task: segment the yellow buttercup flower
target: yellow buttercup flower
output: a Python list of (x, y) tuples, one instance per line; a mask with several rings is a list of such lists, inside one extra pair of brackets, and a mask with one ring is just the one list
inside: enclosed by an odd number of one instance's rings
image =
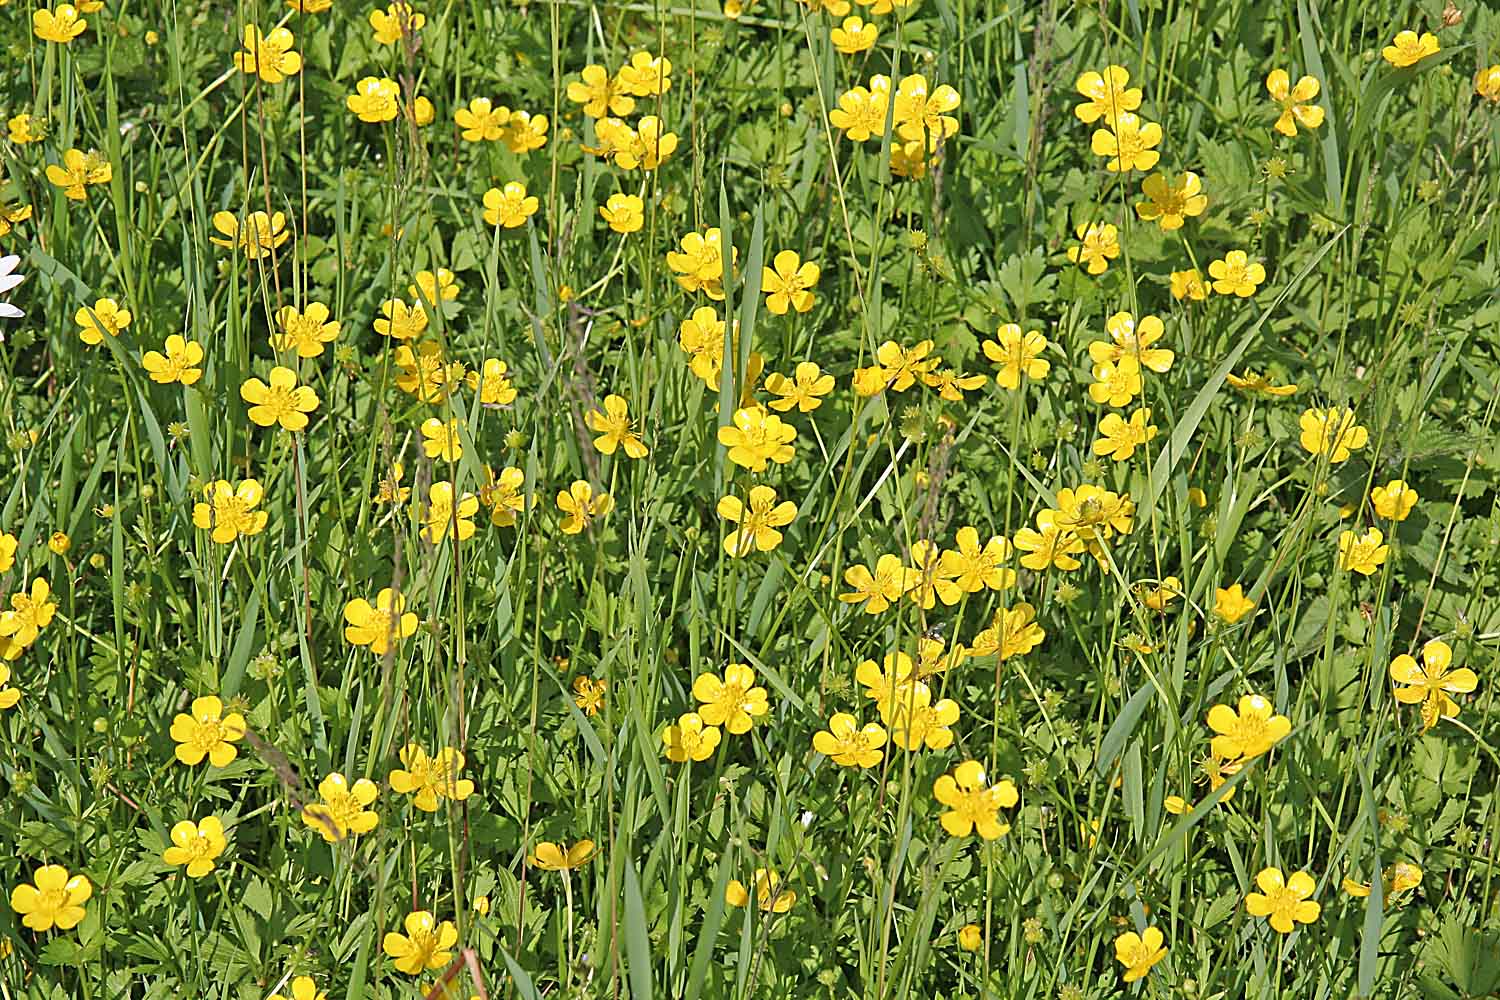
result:
[(1171, 272), (1169, 277), (1170, 285), (1170, 292), (1173, 298), (1179, 301), (1190, 299), (1197, 301), (1204, 301), (1208, 296), (1208, 288), (1197, 268)]
[(667, 727), (662, 734), (665, 755), (673, 762), (705, 761), (714, 753), (720, 741), (720, 732), (715, 726), (706, 726), (699, 714), (690, 712), (681, 715), (676, 723)]
[(575, 480), (567, 490), (558, 492), (556, 499), (557, 506), (564, 516), (558, 525), (565, 534), (578, 534), (591, 525), (595, 519), (607, 515), (614, 507), (614, 499), (608, 492), (602, 492), (595, 495), (591, 484), (582, 480)]
[(372, 123), (380, 123), (394, 120), (399, 109), (400, 88), (394, 80), (367, 76), (360, 79), (356, 85), (355, 93), (346, 97), (346, 107), (362, 121)]
[(820, 730), (813, 735), (813, 745), (815, 751), (828, 757), (841, 767), (870, 768), (879, 764), (884, 756), (883, 747), (887, 739), (886, 731), (877, 723), (871, 722), (861, 727), (854, 717), (845, 713), (835, 713), (830, 719), (827, 730)]
[(746, 556), (755, 551), (766, 552), (774, 550), (782, 542), (783, 536), (779, 530), (796, 518), (797, 506), (790, 501), (777, 502), (777, 494), (770, 486), (756, 485), (750, 488), (747, 503), (732, 495), (723, 496), (715, 507), (719, 516), (737, 527), (724, 538), (724, 549), (730, 556), (738, 558)]
[(1348, 530), (1341, 533), (1338, 543), (1340, 568), (1360, 573), (1366, 576), (1372, 575), (1386, 561), (1390, 547), (1384, 543), (1384, 535), (1379, 529), (1371, 527), (1362, 536)]
[(372, 603), (363, 598), (356, 598), (346, 603), (343, 610), (343, 616), (347, 624), (344, 630), (345, 639), (355, 646), (368, 646), (375, 655), (384, 656), (392, 645), (411, 636), (418, 626), (418, 615), (405, 610), (405, 597), (391, 588), (382, 588)]
[(114, 298), (103, 298), (96, 300), (92, 308), (82, 306), (75, 312), (74, 319), (79, 326), (78, 335), (84, 343), (93, 346), (102, 343), (104, 336), (116, 337), (119, 333), (130, 325), (133, 317), (129, 310), (121, 308)]
[(1156, 926), (1148, 926), (1141, 934), (1132, 931), (1123, 933), (1114, 940), (1115, 959), (1125, 967), (1123, 981), (1128, 983), (1143, 979), (1155, 964), (1165, 957), (1168, 951), (1163, 933)]
[(1368, 442), (1368, 430), (1356, 422), (1355, 414), (1351, 409), (1338, 407), (1322, 408), (1313, 407), (1303, 412), (1299, 421), (1301, 446), (1313, 456), (1328, 455), (1330, 464), (1338, 464), (1347, 460), (1352, 452), (1364, 448)]
[(647, 51), (636, 51), (628, 62), (619, 72), (619, 82), (626, 92), (640, 98), (664, 95), (671, 87), (672, 82), (670, 78), (672, 63), (664, 56), (654, 57)]
[(522, 182), (510, 181), (499, 189), (491, 187), (482, 196), (483, 209), (482, 216), (486, 224), (510, 229), (522, 226), (539, 208), (539, 200), (533, 196), (528, 196), (526, 187)]
[(1316, 890), (1316, 883), (1308, 873), (1299, 870), (1286, 879), (1279, 868), (1267, 867), (1256, 876), (1256, 884), (1260, 891), (1248, 893), (1245, 898), (1246, 910), (1253, 916), (1268, 917), (1271, 927), (1279, 933), (1286, 934), (1293, 930), (1295, 923), (1311, 924), (1317, 921), (1321, 911), (1320, 905), (1309, 898)]
[(273, 250), (283, 245), (289, 237), (286, 227), (286, 216), (280, 210), (269, 215), (263, 211), (252, 211), (242, 220), (226, 210), (214, 213), (211, 222), (221, 237), (210, 236), (210, 243), (225, 248), (240, 248), (249, 260), (260, 260), (272, 254)]
[(1471, 693), (1478, 688), (1478, 676), (1469, 668), (1451, 669), (1453, 657), (1452, 648), (1445, 642), (1435, 639), (1425, 643), (1421, 651), (1421, 665), (1409, 654), (1398, 655), (1390, 664), (1389, 672), (1395, 687), (1394, 694), (1397, 701), (1403, 704), (1421, 704), (1422, 731), (1426, 732), (1441, 718), (1456, 718), (1460, 708), (1450, 695)]
[(873, 569), (858, 564), (848, 567), (844, 573), (844, 580), (854, 590), (838, 595), (843, 603), (861, 604), (866, 614), (878, 614), (898, 602), (903, 595), (917, 585), (920, 580), (920, 572), (903, 564), (899, 556), (885, 553), (877, 559)]
[(267, 524), (268, 512), (254, 510), (263, 498), (263, 489), (256, 479), (247, 479), (236, 487), (223, 480), (212, 482), (205, 487), (206, 502), (196, 502), (193, 511), (193, 522), (199, 529), (211, 531), (212, 540), (219, 544), (229, 544), (242, 535), (252, 536), (261, 532)]
[(1234, 250), (1228, 252), (1223, 259), (1211, 261), (1207, 268), (1212, 279), (1212, 288), (1217, 294), (1244, 297), (1252, 296), (1259, 285), (1265, 281), (1266, 271), (1259, 262), (1251, 262), (1244, 251)]
[(510, 117), (510, 109), (503, 106), (495, 107), (489, 98), (479, 97), (471, 100), (467, 107), (457, 109), (454, 113), (455, 122), (461, 129), (461, 138), (466, 142), (499, 141), (509, 125)]
[(444, 968), (451, 962), (452, 950), (458, 939), (457, 929), (451, 921), (437, 921), (430, 911), (414, 911), (403, 920), (404, 933), (388, 932), (382, 940), (382, 950), (392, 959), (395, 970), (414, 977), (426, 970)]
[(1107, 413), (1101, 421), (1099, 428), (1100, 438), (1093, 443), (1094, 455), (1107, 456), (1118, 462), (1126, 461), (1134, 455), (1136, 449), (1153, 439), (1159, 430), (1156, 426), (1149, 423), (1151, 412), (1150, 407), (1144, 407), (1133, 412), (1128, 420), (1115, 413)]
[(603, 399), (602, 409), (592, 410), (585, 414), (585, 425), (597, 435), (593, 442), (596, 449), (604, 455), (613, 455), (617, 449), (622, 450), (628, 458), (635, 459), (645, 458), (650, 451), (637, 435), (628, 412), (628, 404), (624, 398), (611, 393)]
[(427, 457), (447, 462), (456, 462), (461, 458), (463, 451), (459, 429), (461, 422), (457, 420), (444, 421), (434, 417), (426, 419), (420, 426), (424, 453)]
[[(795, 904), (796, 893), (785, 886), (774, 870), (757, 868), (752, 879), (755, 889), (758, 907), (761, 911), (769, 913), (785, 913)], [(749, 889), (737, 879), (731, 879), (726, 887), (726, 903), (739, 909), (749, 904)]]
[(39, 933), (54, 929), (69, 930), (77, 926), (86, 916), (86, 904), (92, 895), (92, 886), (85, 874), (70, 875), (66, 868), (56, 865), (46, 865), (36, 869), (33, 876), (33, 884), (22, 884), (13, 889), (10, 896), (12, 910), (21, 915), (24, 926)]
[(1050, 362), (1041, 357), (1049, 345), (1042, 333), (1034, 331), (1023, 333), (1019, 324), (1009, 323), (998, 326), (996, 339), (983, 341), (982, 347), (984, 355), (1000, 369), (995, 376), (997, 385), (1008, 390), (1018, 389), (1023, 377), (1037, 382), (1046, 377), (1050, 371)]
[[(291, 994), (289, 998), (276, 993), (270, 995), (266, 1000), (328, 1000), (326, 993), (317, 989), (316, 982), (312, 977), (303, 975), (291, 979)], [(316, 9), (326, 11), (332, 0), (288, 0), (289, 5), (295, 6), (299, 2), (303, 4), (302, 11), (312, 12)], [(311, 5), (322, 1), (323, 7), (315, 8)]]
[(1163, 173), (1152, 174), (1143, 181), (1142, 189), (1147, 201), (1135, 204), (1137, 214), (1143, 221), (1156, 221), (1163, 232), (1181, 229), (1186, 218), (1199, 216), (1206, 210), (1208, 197), (1202, 194), (1201, 180), (1197, 174), (1188, 171), (1175, 178)]
[(379, 794), (375, 784), (367, 779), (361, 778), (350, 784), (342, 774), (336, 772), (328, 775), (318, 785), (319, 802), (306, 804), (302, 809), (301, 814), (304, 824), (317, 831), (327, 843), (335, 843), (353, 835), (368, 833), (378, 825), (379, 815), (366, 807), (372, 805)]
[(1012, 780), (1004, 779), (989, 786), (982, 764), (970, 759), (958, 765), (951, 773), (940, 776), (933, 787), (934, 798), (948, 809), (938, 819), (949, 836), (964, 837), (976, 832), (983, 840), (994, 840), (1006, 834), (1011, 825), (999, 819), (999, 809), (1014, 807), (1020, 799), (1017, 789)]
[(1117, 362), (1126, 357), (1133, 358), (1140, 366), (1160, 374), (1169, 370), (1175, 358), (1174, 351), (1154, 346), (1164, 335), (1164, 325), (1158, 317), (1151, 315), (1142, 316), (1138, 322), (1130, 312), (1121, 311), (1109, 316), (1105, 325), (1111, 341), (1094, 341), (1089, 344), (1090, 359), (1095, 363)]
[(1160, 124), (1143, 120), (1133, 113), (1122, 111), (1108, 127), (1096, 130), (1091, 137), (1091, 149), (1096, 155), (1107, 157), (1106, 169), (1112, 172), (1124, 172), (1134, 170), (1149, 170), (1157, 164), (1161, 156), (1154, 148), (1161, 143), (1163, 133)]
[(399, 794), (412, 796), (413, 805), (420, 810), (431, 813), (437, 810), (441, 800), (465, 801), (474, 793), (474, 781), (459, 776), (466, 762), (464, 754), (449, 745), (430, 756), (419, 744), (409, 743), (401, 748), (398, 754), (402, 767), (391, 771), (388, 778), (392, 790)]
[(86, 153), (73, 147), (64, 152), (61, 164), (49, 164), (44, 172), (50, 183), (62, 189), (68, 199), (77, 201), (86, 200), (88, 186), (110, 183), (112, 179), (112, 164), (98, 152), (91, 150)]
[(1258, 694), (1250, 694), (1240, 697), (1237, 709), (1223, 704), (1215, 704), (1207, 713), (1207, 724), (1216, 733), (1211, 742), (1211, 749), (1216, 756), (1229, 760), (1247, 759), (1263, 755), (1290, 733), (1291, 723), (1286, 716), (1277, 714), (1269, 700)]
[(1074, 106), (1074, 114), (1082, 123), (1091, 124), (1102, 119), (1111, 126), (1122, 113), (1132, 112), (1139, 108), (1142, 98), (1142, 90), (1128, 87), (1129, 71), (1119, 65), (1109, 65), (1102, 73), (1091, 71), (1080, 74), (1075, 84), (1075, 89), (1088, 100)]
[(599, 210), (599, 214), (614, 232), (624, 234), (638, 232), (644, 225), (644, 207), (642, 199), (638, 196), (618, 193), (611, 195)]
[(580, 79), (569, 82), (566, 91), (569, 101), (583, 105), (584, 112), (589, 118), (602, 119), (609, 115), (620, 117), (630, 114), (635, 109), (635, 101), (618, 77), (611, 75), (603, 65), (592, 64), (585, 67), (580, 74)]
[(295, 351), (300, 358), (320, 357), (324, 352), (324, 345), (336, 341), (341, 327), (340, 323), (330, 320), (330, 310), (322, 303), (314, 302), (309, 304), (303, 312), (292, 306), (284, 306), (276, 311), (274, 330), (270, 337), (271, 347), (277, 351)]
[(196, 822), (185, 820), (175, 823), (170, 832), (171, 845), (162, 852), (162, 860), (166, 865), (183, 866), (188, 877), (195, 879), (201, 878), (215, 868), (214, 862), (226, 849), (227, 843), (222, 822), (218, 817), (210, 815)]
[(706, 726), (721, 726), (729, 733), (738, 735), (748, 732), (757, 718), (769, 712), (765, 687), (757, 686), (755, 672), (745, 664), (731, 663), (726, 666), (722, 679), (711, 671), (699, 674), (692, 685), (692, 695), (701, 703), (697, 713)]
[(1081, 244), (1067, 248), (1067, 256), (1070, 261), (1086, 268), (1088, 274), (1095, 275), (1103, 273), (1108, 267), (1109, 261), (1118, 257), (1121, 251), (1119, 243), (1117, 226), (1107, 223), (1079, 223), (1074, 231)]
[(59, 44), (68, 44), (85, 30), (88, 23), (86, 19), (80, 16), (77, 8), (71, 4), (63, 3), (52, 9), (43, 8), (35, 10), (32, 15), (33, 30), (36, 37), (44, 41)]
[(768, 405), (774, 410), (785, 412), (794, 408), (803, 413), (811, 412), (821, 406), (824, 397), (834, 389), (835, 381), (834, 376), (825, 373), (815, 362), (799, 362), (790, 378), (775, 372), (767, 377), (764, 384), (767, 391), (779, 397), (769, 401)]
[(176, 742), (175, 755), (180, 762), (189, 766), (195, 766), (207, 758), (212, 767), (225, 767), (237, 757), (236, 743), (244, 737), (246, 730), (245, 718), (238, 712), (224, 713), (224, 705), (217, 696), (208, 695), (193, 699), (190, 714), (180, 713), (174, 716), (169, 735)]
[(426, 18), (424, 14), (414, 10), (411, 5), (403, 0), (395, 0), (383, 10), (376, 9), (369, 12), (368, 21), (374, 33), (374, 39), (377, 44), (388, 46), (396, 44), (406, 36), (421, 30), (425, 26)]
[(791, 308), (802, 314), (808, 312), (815, 301), (811, 289), (817, 285), (821, 272), (819, 266), (812, 262), (802, 262), (796, 251), (784, 250), (775, 255), (772, 267), (763, 267), (762, 284), (763, 290), (767, 295), (767, 309), (774, 314), (783, 315)]
[(830, 38), (836, 50), (842, 54), (851, 55), (866, 51), (873, 47), (878, 37), (879, 29), (875, 24), (866, 22), (858, 16), (852, 16), (845, 19), (842, 24), (831, 29)]
[(1394, 38), (1392, 44), (1383, 48), (1381, 54), (1388, 63), (1397, 68), (1411, 67), (1426, 57), (1439, 53), (1441, 47), (1436, 36), (1430, 32), (1423, 32), (1420, 36), (1414, 30), (1401, 30)]
[(162, 384), (179, 383), (186, 386), (195, 384), (202, 377), (202, 370), (198, 367), (203, 361), (204, 353), (201, 345), (195, 341), (187, 341), (182, 336), (174, 334), (168, 337), (164, 346), (165, 353), (150, 350), (143, 355), (142, 364), (152, 381)]
[(1278, 385), (1269, 376), (1248, 370), (1243, 377), (1229, 372), (1226, 376), (1226, 381), (1230, 386), (1247, 394), (1275, 398), (1289, 397), (1297, 392), (1298, 388), (1295, 384), (1287, 385)]
[(1266, 87), (1271, 97), (1281, 108), (1280, 116), (1273, 127), (1278, 132), (1292, 138), (1298, 134), (1298, 124), (1309, 130), (1319, 128), (1324, 120), (1324, 109), (1312, 103), (1320, 92), (1319, 80), (1309, 75), (1303, 75), (1293, 87), (1287, 72), (1279, 68), (1271, 71), (1266, 80)]
[(539, 842), (527, 859), (527, 865), (546, 871), (566, 871), (580, 867), (588, 862), (595, 855), (595, 843), (588, 839), (582, 839), (570, 846), (549, 842)]
[(455, 489), (453, 483), (448, 481), (438, 481), (429, 486), (428, 502), (422, 513), (421, 538), (435, 545), (441, 544), (451, 532), (456, 541), (465, 541), (472, 537), (476, 529), (472, 519), (478, 510), (479, 500), (474, 494), (466, 492), (455, 500)]
[(0, 613), (0, 637), (20, 647), (30, 646), (53, 620), (58, 606), (51, 599), (52, 593), (46, 580), (39, 577), (34, 579), (29, 592), (23, 585), (10, 594), (11, 607)]
[(268, 376), (269, 384), (256, 377), (249, 378), (241, 385), (240, 394), (244, 401), (251, 404), (247, 414), (252, 422), (263, 427), (277, 425), (289, 431), (302, 431), (309, 423), (308, 415), (318, 408), (320, 399), (310, 386), (298, 386), (295, 372), (283, 366), (274, 366)]
[(1419, 500), (1419, 495), (1405, 481), (1398, 479), (1373, 488), (1370, 498), (1377, 515), (1388, 520), (1403, 521), (1409, 516)]
[(256, 25), (245, 25), (243, 32), (243, 52), (234, 54), (234, 65), (242, 72), (249, 75), (257, 75), (262, 82), (269, 84), (281, 83), (286, 77), (297, 74), (302, 69), (302, 57), (292, 49), (295, 43), (294, 35), (284, 27), (277, 27), (263, 35)]
[(1476, 71), (1474, 82), (1475, 93), (1480, 97), (1493, 104), (1500, 104), (1500, 63), (1487, 67), (1483, 67)]
[(740, 408), (734, 412), (732, 424), (719, 427), (717, 434), (718, 442), (728, 450), (727, 457), (733, 463), (758, 473), (765, 471), (769, 463), (786, 464), (794, 455), (793, 442), (796, 436), (796, 429), (762, 407)]

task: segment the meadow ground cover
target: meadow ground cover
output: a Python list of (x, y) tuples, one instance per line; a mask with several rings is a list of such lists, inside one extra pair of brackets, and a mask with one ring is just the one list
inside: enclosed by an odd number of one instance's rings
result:
[(1424, 2), (773, 0), (603, 2), (9, 2), (0, 2), (0, 417), (0, 832), (0, 998), (329, 999), (544, 997), (1482, 997), (1500, 991), (1500, 843), (1495, 666), (1500, 639), (1500, 13)]

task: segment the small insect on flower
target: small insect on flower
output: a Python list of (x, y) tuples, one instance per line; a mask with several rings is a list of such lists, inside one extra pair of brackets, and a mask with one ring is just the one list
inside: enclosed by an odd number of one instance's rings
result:
[(1385, 46), (1381, 53), (1384, 59), (1391, 65), (1398, 68), (1404, 68), (1412, 66), (1424, 59), (1439, 52), (1441, 47), (1437, 38), (1432, 32), (1423, 32), (1420, 36), (1414, 30), (1402, 30), (1396, 34), (1391, 45)]
[(1321, 88), (1318, 80), (1310, 75), (1303, 75), (1292, 87), (1289, 75), (1285, 70), (1279, 68), (1271, 71), (1266, 80), (1266, 87), (1271, 97), (1281, 108), (1280, 116), (1273, 127), (1277, 132), (1289, 137), (1295, 137), (1298, 133), (1298, 124), (1309, 130), (1316, 129), (1323, 124), (1325, 113), (1323, 108), (1311, 103), (1317, 98)]
[(488, 188), (482, 198), (484, 209), (481, 215), (487, 225), (509, 229), (521, 227), (538, 210), (539, 202), (535, 196), (528, 196), (526, 187), (522, 182), (512, 181), (506, 183), (502, 189)]
[(1452, 648), (1444, 641), (1435, 639), (1425, 643), (1421, 651), (1421, 665), (1409, 654), (1398, 655), (1390, 664), (1389, 672), (1395, 687), (1394, 694), (1397, 701), (1403, 704), (1421, 704), (1421, 719), (1424, 733), (1433, 727), (1440, 718), (1456, 718), (1461, 710), (1450, 694), (1469, 694), (1477, 689), (1478, 677), (1470, 668), (1451, 669), (1453, 657)]
[(194, 879), (202, 878), (215, 868), (214, 862), (226, 849), (227, 843), (222, 822), (218, 817), (210, 815), (196, 822), (185, 820), (175, 823), (170, 832), (171, 846), (166, 847), (162, 854), (162, 862), (172, 866), (184, 866), (187, 876)]
[(1285, 935), (1293, 930), (1295, 923), (1311, 924), (1318, 920), (1322, 907), (1310, 898), (1316, 890), (1316, 881), (1306, 871), (1297, 871), (1287, 879), (1279, 868), (1267, 867), (1256, 876), (1256, 884), (1260, 892), (1249, 892), (1245, 898), (1246, 911), (1253, 916), (1268, 917), (1272, 929)]
[(458, 939), (457, 929), (451, 921), (438, 922), (430, 911), (414, 911), (404, 918), (403, 927), (405, 933), (389, 932), (382, 938), (382, 950), (391, 959), (396, 970), (405, 974), (415, 976), (426, 970), (444, 968), (451, 962), (452, 950)]
[(1165, 957), (1168, 951), (1163, 933), (1156, 926), (1148, 926), (1141, 934), (1131, 931), (1123, 933), (1114, 940), (1115, 959), (1125, 967), (1122, 980), (1127, 983), (1137, 981), (1148, 975), (1152, 967)]
[(22, 922), (26, 927), (38, 932), (46, 932), (52, 929), (69, 930), (78, 925), (86, 916), (86, 904), (92, 895), (93, 889), (90, 880), (84, 874), (70, 875), (66, 868), (58, 865), (45, 865), (34, 870), (33, 884), (22, 884), (13, 889), (10, 896), (10, 905), (15, 912), (22, 915)]
[(589, 839), (582, 839), (570, 846), (563, 844), (543, 841), (537, 843), (533, 851), (527, 858), (527, 864), (531, 867), (546, 871), (568, 871), (586, 864), (595, 855), (595, 843)]

